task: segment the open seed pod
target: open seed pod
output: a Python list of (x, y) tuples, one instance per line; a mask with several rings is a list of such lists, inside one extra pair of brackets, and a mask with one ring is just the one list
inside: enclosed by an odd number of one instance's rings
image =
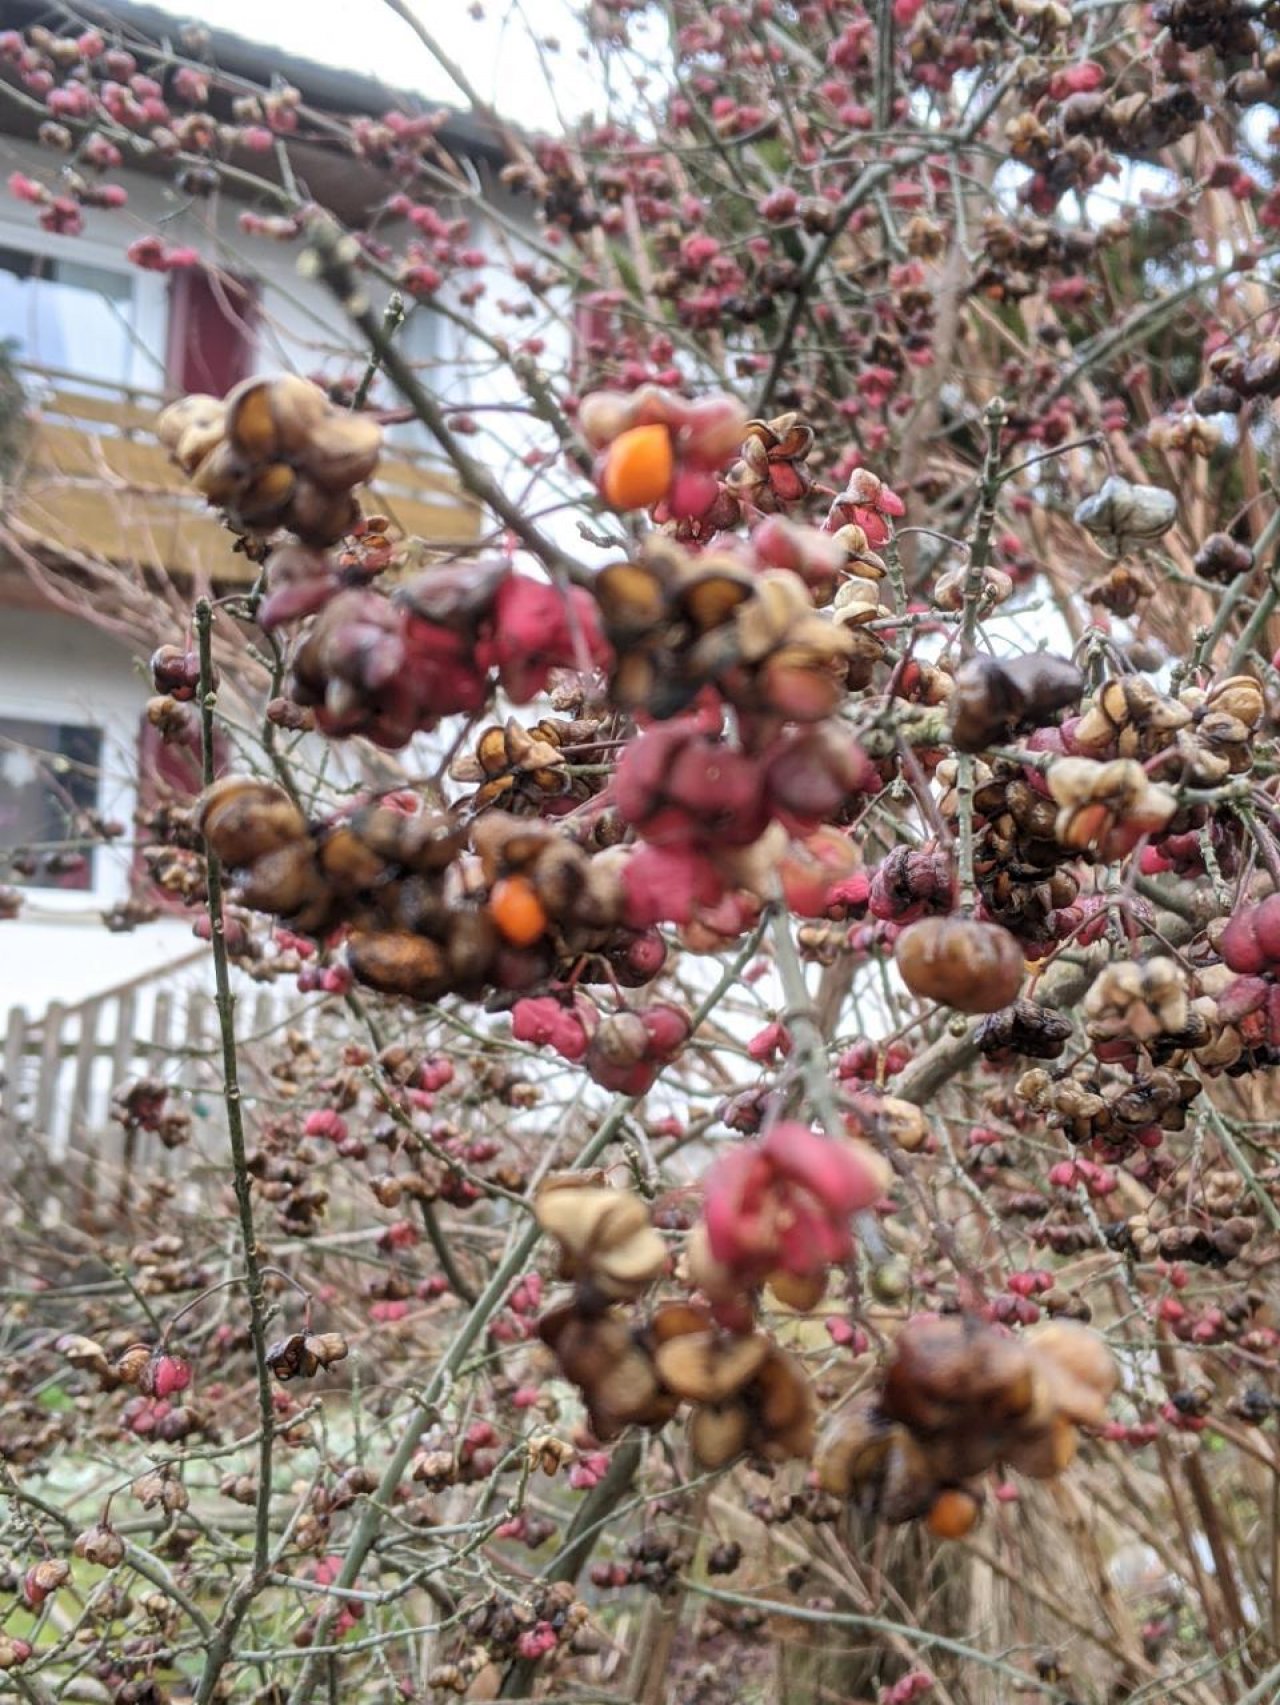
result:
[(302, 465), (312, 482), (324, 493), (346, 493), (368, 480), (376, 470), (381, 446), (381, 430), (375, 421), (364, 415), (332, 412), (316, 425), (299, 453)]
[(1177, 796), (1167, 787), (1150, 781), (1142, 764), (1136, 759), (1117, 759), (1102, 764), (1086, 758), (1056, 758), (1045, 775), (1050, 794), (1060, 807), (1054, 828), (1057, 839), (1066, 849), (1096, 851), (1105, 859), (1129, 850), (1143, 834), (1154, 833), (1165, 827), (1177, 810)]
[(725, 1403), (700, 1405), (690, 1419), (689, 1430), (690, 1445), (695, 1459), (703, 1469), (712, 1470), (724, 1467), (747, 1448), (751, 1431), (751, 1418), (745, 1404), (735, 1399)]
[(594, 1432), (603, 1439), (615, 1436), (631, 1424), (655, 1428), (665, 1425), (675, 1414), (679, 1401), (674, 1395), (664, 1392), (654, 1375), (653, 1363), (634, 1345), (594, 1386), (583, 1388)]
[(386, 862), (400, 866), (409, 873), (427, 875), (439, 873), (452, 863), (467, 841), (465, 833), (447, 813), (427, 810), (410, 815), (381, 806), (369, 806), (352, 817), (352, 826), (375, 854)]
[(1073, 750), (1087, 756), (1145, 757), (1163, 749), (1192, 719), (1192, 712), (1185, 704), (1161, 694), (1156, 685), (1142, 677), (1118, 677), (1101, 684), (1073, 730)]
[(648, 1349), (614, 1310), (582, 1314), (574, 1300), (549, 1311), (539, 1322), (539, 1336), (551, 1347), (565, 1376), (581, 1389), (595, 1434), (602, 1439), (614, 1438), (630, 1423), (658, 1428), (673, 1416), (680, 1400), (662, 1389)]
[(241, 531), (268, 531), (282, 521), (294, 497), (296, 478), (294, 470), (287, 463), (277, 462), (268, 464), (246, 475), (234, 491), (221, 499), (226, 505), (231, 522)]
[(1054, 1415), (1045, 1427), (1013, 1441), (1003, 1450), (1003, 1458), (1010, 1466), (1031, 1478), (1048, 1479), (1055, 1477), (1069, 1467), (1077, 1452), (1079, 1437), (1075, 1426), (1063, 1415)]
[(772, 1297), (782, 1305), (801, 1313), (811, 1313), (822, 1300), (826, 1292), (828, 1281), (828, 1274), (825, 1270), (807, 1275), (794, 1274), (784, 1269), (779, 1269), (769, 1275), (765, 1282)]
[(804, 583), (798, 576), (783, 570), (770, 570), (758, 577), (752, 597), (738, 608), (735, 622), (738, 654), (747, 663), (759, 662), (786, 642), (793, 629), (813, 615), (812, 602)]
[(164, 448), (174, 451), (187, 431), (194, 426), (216, 423), (220, 434), (225, 426), (225, 404), (219, 399), (206, 393), (192, 393), (166, 406), (158, 416), (156, 424), (157, 438)]
[(1186, 1029), (1190, 1015), (1186, 975), (1176, 961), (1167, 956), (1158, 956), (1142, 963), (1128, 959), (1105, 966), (1086, 994), (1083, 1005), (1088, 1033), (1096, 1041), (1127, 1037), (1147, 1044), (1163, 1035), (1177, 1035)]
[(728, 554), (708, 554), (691, 562), (684, 567), (673, 589), (672, 607), (675, 613), (688, 622), (693, 632), (699, 635), (707, 633), (730, 620), (736, 610), (753, 596), (756, 578)]
[(225, 509), (232, 526), (243, 532), (266, 533), (285, 525), (301, 540), (316, 547), (334, 543), (352, 528), (360, 513), (352, 492), (375, 473), (381, 446), (381, 429), (371, 417), (335, 407), (318, 386), (293, 375), (247, 378), (222, 401), (195, 395), (165, 409), (158, 421), (157, 434), (197, 489), (213, 504)]
[(271, 377), (249, 377), (230, 391), (224, 403), (227, 438), (244, 457), (259, 462), (299, 456), (307, 447), (316, 428), (333, 410), (323, 390), (309, 381), (290, 375)]
[(192, 484), (211, 504), (220, 505), (230, 503), (248, 479), (251, 466), (224, 438), (200, 461), (191, 476)]
[(311, 1378), (320, 1368), (320, 1360), (309, 1347), (305, 1333), (297, 1332), (284, 1339), (275, 1341), (266, 1348), (265, 1361), (272, 1374), (278, 1381), (286, 1382), (296, 1378)]
[(547, 1179), (535, 1198), (535, 1212), (540, 1226), (561, 1244), (561, 1276), (571, 1279), (589, 1279), (604, 1296), (620, 1299), (638, 1296), (662, 1273), (666, 1264), (666, 1246), (650, 1222), (648, 1209), (640, 1198), (625, 1190), (599, 1187), (572, 1174)]
[(208, 395), (194, 394), (171, 405), (163, 411), (157, 423), (157, 436), (185, 474), (190, 478), (207, 457), (223, 442), (225, 435), (225, 411), (221, 400)]
[[(811, 1457), (814, 1440), (815, 1408), (811, 1385), (799, 1361), (763, 1338), (754, 1336), (729, 1341), (752, 1348), (698, 1362), (706, 1346), (697, 1347), (694, 1337), (675, 1338), (659, 1349), (658, 1359), (688, 1384), (717, 1392), (714, 1397), (698, 1401), (690, 1422), (690, 1444), (697, 1462), (704, 1468), (719, 1468), (746, 1449), (776, 1461)], [(688, 1354), (672, 1354), (680, 1346), (696, 1345)], [(739, 1377), (754, 1359), (757, 1365), (747, 1378)]]
[(939, 1490), (938, 1482), (919, 1443), (906, 1428), (896, 1428), (884, 1459), (882, 1473), (877, 1489), (877, 1510), (882, 1520), (895, 1525), (918, 1519), (926, 1514)]
[(1050, 1392), (1055, 1408), (1078, 1425), (1099, 1426), (1105, 1418), (1107, 1403), (1118, 1385), (1118, 1372), (1114, 1360), (1101, 1337), (1089, 1328), (1068, 1320), (1055, 1320), (1040, 1325), (1027, 1334), (1025, 1341), (1040, 1364), (1045, 1365), (1051, 1373)]
[(606, 631), (617, 649), (622, 650), (644, 636), (668, 617), (668, 578), (654, 561), (624, 561), (608, 565), (598, 573), (592, 585), (592, 592), (600, 609)]
[(812, 1386), (800, 1360), (788, 1352), (771, 1345), (769, 1354), (747, 1389), (746, 1397), (753, 1415), (752, 1447), (771, 1460), (807, 1459), (812, 1456), (815, 1441), (816, 1407)]
[(850, 1127), (855, 1123), (861, 1134), (880, 1147), (887, 1143), (908, 1153), (918, 1152), (929, 1141), (930, 1129), (924, 1110), (903, 1099), (868, 1090), (858, 1093), (851, 1098)]
[(660, 1342), (655, 1353), (655, 1363), (664, 1385), (682, 1399), (697, 1403), (721, 1403), (737, 1395), (759, 1372), (770, 1354), (770, 1341), (760, 1333), (741, 1336), (705, 1330), (683, 1333)]
[(371, 888), (388, 876), (387, 863), (351, 823), (339, 823), (328, 828), (319, 838), (316, 854), (318, 864), (328, 885), (339, 895), (350, 896)]
[(622, 1315), (613, 1309), (590, 1314), (580, 1312), (575, 1300), (571, 1299), (549, 1310), (538, 1322), (539, 1336), (554, 1352), (566, 1377), (581, 1386), (593, 1385), (634, 1347), (632, 1335)]
[(304, 927), (313, 929), (330, 916), (333, 906), (334, 895), (318, 866), (310, 841), (300, 840), (288, 844), (255, 860), (240, 876), (235, 889), (236, 899), (244, 906), (294, 920), (308, 919)]
[(291, 503), (287, 513), (286, 524), (304, 543), (318, 547), (334, 543), (352, 530), (360, 517), (360, 507), (350, 489), (344, 486), (326, 487), (307, 474), (299, 474), (296, 479)]

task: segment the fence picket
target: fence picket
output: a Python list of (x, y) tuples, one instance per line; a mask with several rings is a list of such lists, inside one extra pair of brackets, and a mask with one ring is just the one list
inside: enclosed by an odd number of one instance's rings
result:
[(135, 1046), (134, 1030), (136, 1015), (136, 995), (134, 989), (128, 989), (121, 994), (118, 1001), (114, 1040), (111, 1057), (112, 1065), (112, 1091), (131, 1077)]
[(20, 1127), (20, 1109), (24, 1086), (24, 1061), (27, 1026), (25, 1010), (16, 1005), (9, 1011), (3, 1059), (3, 1102), (0, 1106), (0, 1140), (7, 1146), (16, 1142)]
[[(167, 992), (159, 992), (155, 999), (152, 1016), (151, 1039), (146, 1054), (146, 1070), (149, 1075), (173, 1081), (171, 1036), (174, 1000)], [(142, 1152), (138, 1158), (146, 1165), (153, 1165), (157, 1159), (167, 1159), (168, 1151), (163, 1149), (158, 1157), (155, 1151), (158, 1146), (154, 1138), (146, 1136), (141, 1138)], [(169, 1169), (166, 1165), (163, 1169), (167, 1173)]]
[[(207, 987), (174, 979), (190, 962), (183, 961), (73, 1004), (54, 1002), (34, 1019), (20, 1006), (9, 1011), (0, 1037), (0, 1175), (17, 1173), (20, 1139), (31, 1134), (43, 1145), (42, 1161), (60, 1176), (59, 1194), (72, 1171), (87, 1201), (107, 1178), (119, 1212), (126, 1213), (139, 1167), (156, 1165), (171, 1174), (183, 1170), (183, 1151), (162, 1152), (146, 1133), (120, 1131), (109, 1115), (113, 1090), (142, 1074), (163, 1078), (177, 1093), (191, 1097), (201, 1119), (212, 1119), (211, 1136), (218, 1142), (217, 1094), (221, 1079), (214, 1006)], [(315, 1034), (315, 1012), (279, 989), (246, 988), (240, 993), (241, 1039), (265, 1035), (292, 1021), (301, 1033)], [(260, 1050), (247, 1048), (242, 1068), (251, 1082), (264, 1070)], [(43, 1187), (35, 1171), (27, 1181), (34, 1201)], [(20, 1162), (30, 1168), (30, 1143)]]
[(79, 1031), (75, 1059), (75, 1071), (65, 1130), (60, 1130), (54, 1144), (53, 1158), (59, 1162), (64, 1159), (70, 1145), (82, 1143), (87, 1138), (90, 1119), (91, 1082), (95, 1057), (98, 1022), (103, 1003), (91, 1000), (80, 1008)]
[(36, 1090), (33, 1123), (35, 1135), (44, 1142), (48, 1159), (56, 1163), (56, 1134), (54, 1128), (58, 1102), (57, 1092), (61, 1076), (61, 1052), (64, 1016), (62, 1003), (52, 1002), (46, 1012), (42, 1027), (39, 1074)]

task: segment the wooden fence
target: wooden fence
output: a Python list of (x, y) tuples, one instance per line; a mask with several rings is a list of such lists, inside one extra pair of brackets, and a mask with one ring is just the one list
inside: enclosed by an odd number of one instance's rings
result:
[[(154, 1135), (126, 1131), (111, 1118), (111, 1098), (116, 1087), (144, 1075), (165, 1080), (197, 1117), (198, 1153), (208, 1159), (222, 1144), (221, 1055), (207, 949), (201, 948), (169, 966), (75, 1004), (54, 1003), (35, 1019), (18, 1006), (9, 1011), (0, 1066), (0, 1179), (39, 1187), (40, 1178), (77, 1176), (88, 1166), (95, 1175), (118, 1174), (123, 1190), (134, 1168), (178, 1170), (188, 1150), (166, 1151)], [(265, 1038), (286, 1027), (314, 1029), (317, 1003), (304, 1004), (291, 982), (262, 986), (239, 978), (235, 1025), (240, 1038)]]

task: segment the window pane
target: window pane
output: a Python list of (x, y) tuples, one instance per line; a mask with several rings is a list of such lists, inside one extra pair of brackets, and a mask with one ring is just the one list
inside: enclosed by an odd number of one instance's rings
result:
[(0, 858), (0, 879), (36, 887), (87, 890), (93, 887), (93, 848), (68, 849), (79, 855), (68, 869), (56, 855), (60, 843), (79, 838), (83, 833), (82, 814), (97, 810), (102, 752), (102, 731), (87, 726), (0, 717), (0, 855), (29, 847), (36, 869), (14, 869), (7, 858)]
[(0, 339), (11, 341), (18, 359), (64, 372), (80, 379), (122, 384), (128, 382), (134, 330), (133, 282), (127, 275), (97, 266), (28, 254), (14, 249), (0, 247)]

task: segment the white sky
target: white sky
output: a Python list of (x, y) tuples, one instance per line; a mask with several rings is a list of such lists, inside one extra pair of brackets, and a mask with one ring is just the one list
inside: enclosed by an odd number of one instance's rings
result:
[[(558, 129), (557, 101), (564, 117), (581, 116), (599, 97), (598, 71), (580, 57), (583, 35), (570, 0), (482, 0), (485, 16), (477, 22), (468, 13), (469, 0), (408, 0), (428, 29), (471, 79), (480, 94), (511, 119), (533, 128)], [(410, 89), (457, 106), (466, 104), (409, 27), (379, 0), (194, 0), (184, 7), (181, 0), (158, 0), (179, 19), (196, 18), (215, 29), (220, 27), (308, 58), (376, 75), (392, 86)], [(545, 66), (530, 36), (559, 39), (559, 52), (547, 51)]]

